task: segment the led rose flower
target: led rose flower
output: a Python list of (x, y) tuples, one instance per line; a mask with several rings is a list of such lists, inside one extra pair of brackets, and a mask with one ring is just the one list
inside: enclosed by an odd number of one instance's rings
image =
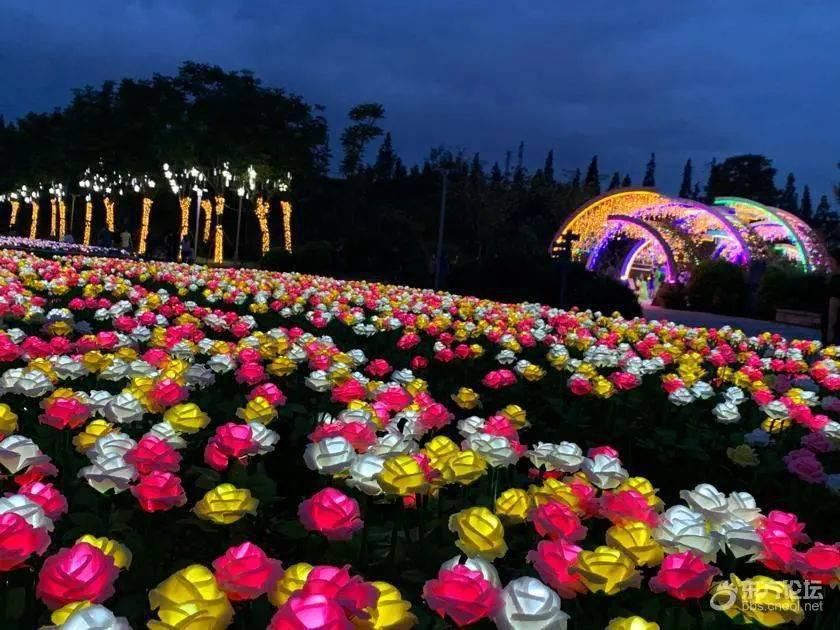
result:
[(69, 428), (74, 429), (86, 422), (90, 414), (90, 408), (75, 397), (71, 396), (65, 397), (52, 397), (48, 402), (42, 401), (43, 412), (39, 417), (39, 421), (43, 424), (58, 429), (62, 429)]
[(642, 522), (650, 526), (655, 526), (658, 520), (646, 497), (635, 489), (606, 492), (600, 499), (599, 508), (600, 514), (615, 524), (619, 525), (631, 522)]
[(660, 630), (660, 625), (654, 622), (650, 622), (639, 616), (633, 616), (629, 617), (616, 617), (611, 620), (606, 627), (605, 630)]
[(230, 458), (242, 461), (249, 455), (257, 452), (258, 446), (253, 437), (253, 432), (249, 424), (226, 423), (216, 429), (215, 435), (209, 439), (205, 448), (204, 459), (207, 464), (216, 470), (222, 471), (227, 470)]
[(508, 438), (500, 436), (495, 436), (484, 433), (480, 433), (469, 438), (466, 443), (468, 448), (480, 454), (492, 467), (505, 467), (514, 464), (518, 459), (518, 453), (512, 446)]
[(33, 526), (22, 516), (14, 512), (0, 513), (0, 572), (10, 571), (22, 566), (32, 554), (43, 555), (51, 542), (46, 528)]
[(189, 391), (185, 386), (170, 378), (160, 378), (154, 385), (148, 395), (155, 410), (161, 410), (166, 409), (183, 402), (189, 397)]
[(268, 625), (269, 630), (279, 630), (311, 628), (319, 628), (334, 630), (352, 630), (353, 626), (348, 620), (343, 609), (338, 603), (323, 595), (307, 595), (300, 593), (295, 593), (275, 614)]
[(133, 556), (130, 550), (124, 545), (115, 540), (105, 537), (95, 537), (91, 535), (83, 535), (74, 542), (79, 543), (86, 543), (100, 550), (111, 558), (118, 569), (126, 569), (130, 567)]
[(208, 491), (195, 506), (193, 510), (199, 518), (223, 525), (227, 525), (236, 522), (248, 514), (255, 515), (259, 501), (251, 496), (250, 490), (238, 488), (231, 483), (223, 483)]
[(659, 543), (654, 539), (652, 529), (643, 522), (629, 522), (623, 525), (615, 525), (609, 528), (606, 533), (606, 541), (609, 546), (618, 549), (628, 555), (637, 566), (656, 566), (663, 560), (663, 550)]
[(451, 457), (447, 457), (442, 461), (436, 462), (442, 477), (446, 483), (459, 483), (465, 485), (471, 484), (477, 480), (486, 473), (487, 467), (487, 462), (481, 455), (474, 451), (470, 450), (456, 451)]
[(462, 409), (468, 410), (473, 409), (480, 405), (480, 399), (478, 394), (470, 388), (466, 387), (461, 387), (456, 393), (451, 396), (452, 400)]
[(68, 511), (68, 503), (66, 498), (50, 483), (44, 483), (40, 481), (31, 481), (21, 486), (17, 492), (22, 495), (27, 497), (37, 504), (41, 506), (46, 516), (51, 520), (55, 521)]
[(469, 625), (494, 615), (500, 604), (500, 591), (482, 576), (480, 572), (471, 570), (462, 564), (450, 569), (441, 569), (437, 578), (426, 582), (423, 591), (423, 596), (429, 607), (442, 617), (449, 616), (457, 626)]
[(346, 471), (357, 457), (356, 451), (346, 438), (339, 436), (325, 438), (318, 442), (308, 444), (304, 453), (304, 462), (309, 469), (327, 475)]
[(587, 529), (582, 525), (580, 520), (573, 510), (566, 505), (557, 501), (552, 501), (539, 506), (532, 511), (529, 518), (533, 521), (536, 532), (541, 536), (552, 540), (561, 539), (571, 542), (579, 541), (585, 537)]
[(368, 495), (375, 496), (382, 494), (382, 489), (377, 481), (377, 477), (384, 468), (385, 459), (377, 455), (371, 454), (365, 454), (357, 457), (352, 464), (349, 470), (349, 477), (346, 481), (347, 485), (360, 491)]
[(515, 523), (521, 523), (525, 521), (534, 506), (530, 495), (524, 490), (517, 488), (510, 488), (500, 494), (496, 500), (494, 510), (497, 515), (503, 518), (506, 522)]
[(268, 593), (269, 600), (275, 607), (279, 607), (287, 602), (291, 595), (301, 590), (306, 583), (308, 576), (313, 569), (313, 566), (307, 563), (297, 563), (287, 568), (280, 579), (270, 586)]
[(149, 602), (152, 610), (156, 610), (160, 621), (150, 621), (148, 625), (151, 630), (167, 630), (171, 628), (201, 627), (214, 630), (226, 628), (232, 621), (234, 612), (226, 595), (209, 569), (201, 565), (191, 565), (173, 574), (149, 592)]
[(114, 582), (118, 576), (119, 570), (111, 557), (87, 543), (77, 543), (69, 548), (64, 548), (46, 559), (39, 573), (35, 594), (48, 608), (55, 609), (75, 601), (86, 600), (100, 604), (114, 594)]
[(483, 577), (496, 587), (501, 588), (501, 582), (497, 571), (491, 561), (486, 560), (480, 557), (470, 557), (459, 554), (448, 560), (441, 565), (440, 569), (451, 570), (457, 566), (462, 565), (471, 570), (480, 572)]
[(192, 434), (204, 428), (208, 425), (210, 420), (209, 416), (205, 413), (194, 403), (182, 403), (171, 407), (164, 413), (163, 418), (176, 432)]
[(800, 624), (804, 618), (804, 612), (799, 599), (787, 582), (777, 581), (765, 576), (759, 576), (746, 580), (741, 580), (733, 574), (728, 582), (718, 582), (711, 591), (712, 603), (716, 610), (720, 610), (732, 619), (740, 615), (749, 623), (755, 621), (762, 626), (773, 627), (789, 623)]
[(8, 435), (17, 431), (18, 425), (18, 417), (6, 403), (0, 403), (0, 435)]
[(376, 478), (383, 492), (404, 496), (424, 491), (427, 487), (427, 480), (423, 469), (417, 461), (409, 455), (399, 454), (386, 460), (381, 471)]
[(532, 564), (544, 582), (556, 590), (561, 597), (568, 599), (587, 591), (579, 574), (571, 570), (576, 563), (582, 548), (561, 539), (555, 541), (542, 541), (537, 545), (537, 549), (530, 551), (527, 555), (527, 561)]
[(809, 549), (796, 555), (793, 564), (797, 571), (808, 581), (820, 584), (835, 585), (840, 581), (840, 545), (836, 544), (832, 545), (817, 542)]
[(599, 546), (593, 551), (581, 551), (573, 569), (580, 577), (583, 584), (592, 592), (603, 592), (608, 595), (612, 595), (630, 587), (638, 587), (641, 582), (641, 575), (636, 571), (634, 562), (631, 558), (619, 550), (606, 546)]
[(181, 458), (180, 454), (176, 451), (165, 441), (155, 435), (146, 435), (129, 451), (125, 455), (125, 461), (135, 467), (140, 475), (147, 475), (153, 471), (168, 472), (177, 472), (180, 466)]
[(84, 478), (90, 486), (99, 492), (103, 493), (113, 490), (115, 494), (125, 491), (137, 477), (138, 473), (134, 466), (128, 463), (120, 453), (114, 453), (98, 456), (90, 466), (84, 467), (79, 471), (79, 477)]
[(498, 629), (505, 630), (564, 630), (567, 626), (568, 615), (561, 610), (561, 601), (557, 594), (537, 579), (530, 577), (521, 577), (510, 582), (503, 590), (501, 596), (501, 603), (493, 618)]
[(710, 484), (700, 484), (691, 491), (684, 490), (680, 492), (680, 496), (689, 506), (694, 511), (701, 514), (706, 518), (710, 520), (721, 520), (727, 516), (729, 507), (726, 496)]
[(417, 623), (417, 619), (411, 612), (411, 603), (403, 599), (399, 589), (386, 582), (376, 581), (370, 583), (378, 592), (376, 604), (368, 609), (370, 615), (368, 619), (354, 619), (354, 626), (361, 630), (407, 630), (414, 627)]
[(449, 529), (458, 535), (457, 547), (470, 557), (479, 557), (491, 560), (505, 555), (507, 551), (507, 546), (504, 539), (504, 529), (498, 517), (485, 507), (472, 507), (452, 515), (449, 520)]
[(42, 453), (40, 449), (30, 438), (20, 435), (12, 435), (0, 441), (0, 463), (10, 474), (15, 474), (29, 467), (49, 462), (49, 457)]
[(236, 416), (248, 423), (257, 422), (266, 425), (270, 423), (276, 419), (278, 415), (277, 409), (267, 400), (261, 396), (256, 396), (248, 401), (245, 407), (237, 409)]
[(216, 579), (220, 587), (227, 595), (231, 601), (238, 601), (255, 599), (268, 591), (282, 577), (282, 567), (279, 561), (269, 558), (261, 548), (248, 541), (240, 545), (229, 548), (224, 555), (213, 561), (212, 565)]
[(321, 533), (329, 540), (349, 540), (355, 532), (364, 527), (360, 514), (358, 503), (353, 499), (334, 488), (325, 488), (309, 498), (301, 502), (298, 511), (298, 517), (306, 530)]
[(186, 495), (182, 487), (180, 478), (176, 475), (168, 472), (153, 471), (147, 475), (141, 476), (138, 483), (130, 488), (131, 493), (136, 497), (141, 508), (146, 512), (165, 511), (175, 507), (180, 507), (186, 504), (187, 500)]
[(713, 577), (720, 574), (719, 570), (705, 563), (702, 558), (691, 552), (684, 552), (666, 556), (657, 573), (648, 583), (653, 592), (665, 592), (672, 597), (682, 600), (699, 598), (704, 596), (710, 589)]
[(304, 596), (315, 595), (323, 595), (336, 602), (341, 606), (348, 617), (368, 618), (366, 610), (374, 606), (377, 600), (377, 590), (359, 576), (352, 576), (346, 567), (338, 567), (327, 565), (315, 566), (308, 574), (305, 583), (299, 594)]
[(592, 484), (601, 489), (613, 489), (620, 485), (624, 480), (628, 478), (628, 473), (621, 465), (621, 461), (616, 457), (604, 454), (597, 454), (592, 458), (586, 458), (583, 462), (582, 469), (586, 477)]

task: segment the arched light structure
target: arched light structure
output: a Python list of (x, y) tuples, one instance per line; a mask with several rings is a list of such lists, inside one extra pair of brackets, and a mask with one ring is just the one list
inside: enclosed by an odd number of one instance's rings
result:
[(733, 197), (717, 198), (712, 206), (692, 200), (669, 197), (649, 188), (625, 188), (605, 193), (587, 202), (569, 216), (554, 236), (549, 251), (553, 255), (557, 255), (567, 243), (571, 243), (572, 258), (585, 260), (588, 268), (596, 269), (603, 253), (620, 240), (627, 239), (633, 243), (621, 261), (621, 277), (626, 279), (637, 260), (647, 257), (665, 268), (666, 281), (674, 282), (683, 271), (689, 271), (703, 258), (724, 258), (737, 264), (748, 265), (751, 261), (766, 258), (772, 249), (798, 263), (807, 271), (826, 270), (828, 258), (825, 247), (819, 238), (805, 222), (788, 212), (745, 199)]

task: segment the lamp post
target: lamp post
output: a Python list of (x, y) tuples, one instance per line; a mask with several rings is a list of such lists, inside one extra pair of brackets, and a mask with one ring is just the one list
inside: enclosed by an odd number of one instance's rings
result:
[(234, 259), (239, 262), (239, 252), (242, 214), (243, 200), (245, 193), (244, 187), (239, 187), (237, 190), (237, 194), (239, 198), (235, 242)]
[(445, 220), (446, 205), (447, 187), (449, 169), (445, 168), (439, 168), (438, 170), (442, 175), (442, 189), (437, 246), (435, 262), (434, 287), (437, 291), (440, 287), (442, 268)]

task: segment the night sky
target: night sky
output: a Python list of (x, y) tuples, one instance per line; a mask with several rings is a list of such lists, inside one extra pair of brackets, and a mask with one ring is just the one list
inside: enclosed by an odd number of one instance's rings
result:
[(667, 192), (676, 192), (685, 158), (692, 157), (703, 185), (711, 158), (747, 152), (765, 153), (778, 167), (777, 186), (788, 171), (795, 171), (799, 186), (810, 184), (815, 203), (840, 177), (840, 135), (837, 128), (840, 81), (840, 3), (763, 0), (528, 2), (429, 0), (416, 1), (314, 0), (0, 0), (0, 112), (10, 120), (30, 110), (45, 111), (67, 103), (72, 88), (127, 76), (145, 78), (156, 72), (173, 74), (184, 59), (217, 64), (229, 70), (250, 69), (268, 85), (281, 87), (325, 106), (331, 129), (334, 163), (338, 163), (338, 135), (347, 110), (359, 101), (383, 102), (397, 151), (410, 163), (421, 160), (431, 146), (442, 145), (480, 153), (489, 166), (524, 139), (526, 164), (534, 170), (553, 146), (558, 170), (585, 166), (598, 153), (602, 174), (625, 170), (639, 184), (650, 151), (657, 153), (659, 185)]

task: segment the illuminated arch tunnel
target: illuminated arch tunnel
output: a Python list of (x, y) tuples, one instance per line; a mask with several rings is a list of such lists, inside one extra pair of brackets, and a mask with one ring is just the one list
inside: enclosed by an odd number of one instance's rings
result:
[(649, 188), (624, 188), (605, 193), (585, 203), (569, 216), (552, 239), (549, 251), (555, 257), (566, 247), (570, 247), (573, 259), (585, 262), (588, 269), (608, 273), (626, 281), (656, 274), (666, 282), (674, 282), (687, 277), (701, 260), (721, 258), (746, 266), (757, 260), (766, 260), (775, 256), (787, 259), (809, 272), (827, 270), (828, 256), (821, 239), (804, 221), (789, 212), (738, 197), (722, 197), (707, 205), (691, 200), (669, 197)]

